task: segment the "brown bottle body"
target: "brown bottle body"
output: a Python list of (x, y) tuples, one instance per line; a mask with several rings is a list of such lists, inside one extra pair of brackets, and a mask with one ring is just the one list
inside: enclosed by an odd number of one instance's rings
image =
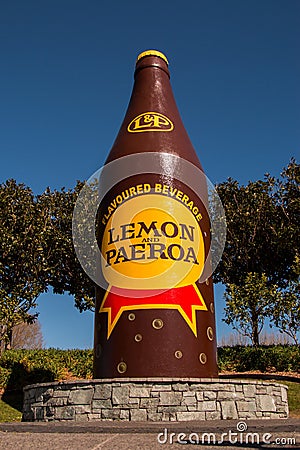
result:
[[(171, 287), (170, 282), (179, 265), (199, 269), (201, 256), (207, 257), (210, 245), (210, 221), (203, 201), (180, 176), (182, 160), (186, 161), (203, 170), (181, 120), (170, 85), (168, 66), (161, 57), (149, 55), (137, 61), (133, 91), (129, 105), (118, 135), (105, 164), (126, 156), (151, 152), (159, 162), (160, 173), (143, 173), (128, 177), (127, 174), (106, 194), (100, 207), (98, 233), (98, 243), (106, 259), (104, 268), (136, 272), (137, 280), (131, 279), (115, 291), (110, 282), (107, 291), (99, 287), (96, 291), (94, 357), (94, 378), (137, 377), (217, 377), (215, 316), (212, 279), (191, 282), (190, 274), (180, 283)], [(154, 267), (165, 267), (170, 263), (168, 283), (145, 280), (138, 275), (148, 272), (140, 263), (148, 263), (147, 258)], [(112, 213), (108, 213), (110, 203), (123, 194), (123, 201)], [(199, 233), (203, 248), (199, 257), (193, 246)], [(132, 206), (144, 204), (146, 212), (131, 214)], [(113, 250), (113, 245), (122, 245), (122, 238), (126, 246), (123, 253)], [(115, 224), (112, 217), (122, 210), (127, 220), (117, 219)], [(168, 159), (168, 154), (179, 157), (175, 167)], [(143, 299), (134, 296), (136, 292), (140, 293), (144, 289), (147, 294)], [(157, 200), (157, 215), (153, 205)], [(192, 213), (190, 201), (195, 207)], [(129, 300), (133, 291), (133, 302)], [(114, 312), (114, 301), (118, 304)], [(157, 248), (164, 249), (160, 254)], [(135, 261), (130, 260), (134, 254)]]

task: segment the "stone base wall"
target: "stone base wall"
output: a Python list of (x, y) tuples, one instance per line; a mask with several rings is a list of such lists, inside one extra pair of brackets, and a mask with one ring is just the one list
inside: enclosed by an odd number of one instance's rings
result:
[(117, 379), (81, 380), (59, 383), (43, 383), (25, 387), (24, 394), (23, 421), (59, 421), (70, 420), (81, 421), (100, 420), (155, 421), (179, 421), (229, 419), (249, 419), (260, 418), (265, 419), (288, 418), (287, 387), (274, 382), (246, 380), (202, 379), (154, 379)]

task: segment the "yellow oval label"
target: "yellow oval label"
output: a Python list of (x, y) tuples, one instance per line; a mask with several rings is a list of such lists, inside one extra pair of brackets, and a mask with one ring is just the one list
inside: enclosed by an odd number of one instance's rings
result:
[(127, 128), (128, 132), (134, 133), (138, 132), (157, 131), (168, 132), (174, 130), (174, 125), (171, 120), (167, 117), (160, 113), (154, 112), (146, 112), (139, 115), (133, 119), (130, 123)]
[(199, 279), (204, 266), (204, 244), (201, 230), (194, 216), (188, 208), (174, 199), (155, 194), (133, 198), (118, 207), (107, 223), (104, 233), (102, 245), (103, 264), (102, 268), (104, 276), (110, 285), (124, 289), (167, 289), (190, 285)]

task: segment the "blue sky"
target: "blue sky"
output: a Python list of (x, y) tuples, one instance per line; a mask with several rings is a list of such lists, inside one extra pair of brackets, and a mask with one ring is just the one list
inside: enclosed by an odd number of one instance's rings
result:
[[(114, 140), (126, 110), (132, 87), (135, 58), (141, 51), (151, 48), (163, 51), (169, 59), (173, 91), (186, 128), (208, 176), (214, 184), (231, 176), (243, 183), (261, 178), (267, 172), (277, 176), (293, 155), (299, 160), (300, 119), (300, 2), (296, 0), (235, 0), (140, 2), (104, 2), (92, 0), (13, 0), (6, 2), (2, 0), (0, 6), (0, 146), (1, 151), (0, 182), (13, 178), (28, 185), (38, 194), (48, 186), (52, 188), (73, 187), (78, 179), (86, 179), (101, 166)], [(92, 347), (93, 313), (79, 314), (73, 306), (73, 299), (68, 296), (54, 296), (50, 292), (39, 299), (40, 318), (46, 345), (63, 348)], [(219, 338), (229, 330), (221, 322), (223, 302), (221, 288), (216, 288)]]

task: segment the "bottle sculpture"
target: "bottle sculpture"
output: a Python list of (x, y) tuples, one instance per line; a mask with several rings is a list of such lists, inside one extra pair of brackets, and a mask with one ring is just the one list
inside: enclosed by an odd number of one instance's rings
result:
[[(137, 59), (134, 77), (135, 81), (129, 105), (119, 132), (105, 164), (119, 161), (120, 180), (105, 194), (99, 209), (97, 234), (98, 244), (102, 254), (101, 270), (107, 283), (107, 289), (97, 288), (95, 313), (94, 378), (195, 377), (217, 377), (215, 317), (212, 278), (200, 279), (210, 248), (210, 221), (206, 206), (207, 189), (204, 176), (200, 178), (202, 197), (188, 184), (189, 167), (193, 167), (200, 173), (204, 172), (183, 124), (173, 96), (167, 59), (165, 55), (155, 50), (150, 50), (140, 54)], [(128, 159), (133, 172), (128, 174), (127, 168), (122, 175), (122, 164), (127, 167)]]

